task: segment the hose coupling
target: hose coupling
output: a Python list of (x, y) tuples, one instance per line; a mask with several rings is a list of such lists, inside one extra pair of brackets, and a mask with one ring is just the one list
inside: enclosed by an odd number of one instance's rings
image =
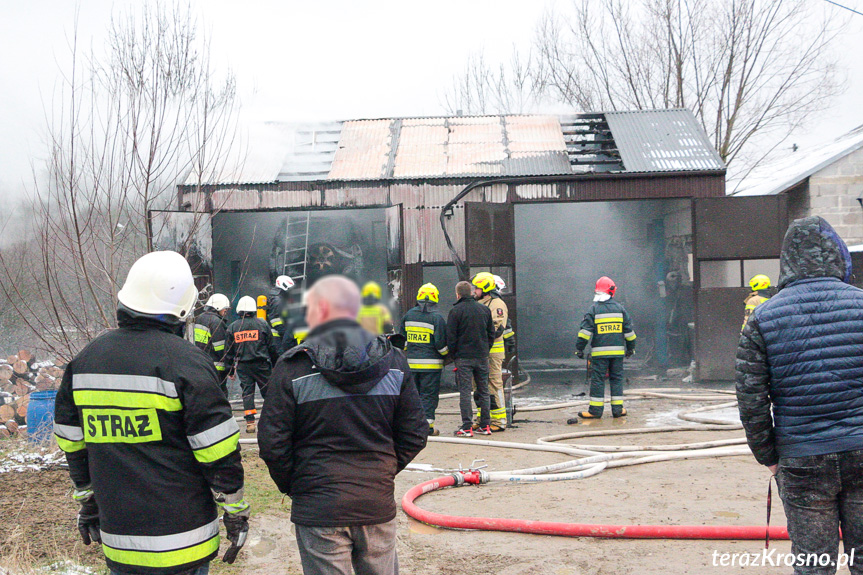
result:
[(459, 487), (464, 485), (465, 484), (465, 480), (464, 476), (461, 471), (456, 473), (453, 473), (452, 476), (454, 480), (454, 487)]
[(463, 480), (465, 483), (477, 485), (488, 483), (489, 478), (487, 473), (482, 470), (470, 470), (472, 471), (463, 472)]

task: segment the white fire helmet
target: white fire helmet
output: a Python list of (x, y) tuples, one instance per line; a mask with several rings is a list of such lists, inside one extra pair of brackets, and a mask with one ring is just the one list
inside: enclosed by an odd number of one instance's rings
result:
[(295, 283), (291, 277), (284, 275), (282, 275), (276, 278), (275, 285), (276, 287), (283, 291), (286, 291), (294, 287)]
[(502, 292), (502, 291), (506, 289), (506, 285), (505, 282), (502, 277), (498, 275), (493, 275), (497, 290)]
[(213, 308), (217, 311), (222, 311), (230, 307), (230, 302), (228, 298), (224, 295), (219, 293), (214, 293), (208, 300), (205, 305)]
[(255, 313), (257, 310), (257, 306), (255, 301), (252, 297), (248, 296), (243, 296), (239, 301), (237, 305), (236, 311), (238, 314), (245, 313)]
[(172, 315), (182, 320), (193, 310), (198, 294), (189, 264), (179, 253), (171, 251), (150, 252), (138, 259), (130, 269), (125, 282), (118, 294), (119, 301), (128, 308), (137, 312), (150, 315)]

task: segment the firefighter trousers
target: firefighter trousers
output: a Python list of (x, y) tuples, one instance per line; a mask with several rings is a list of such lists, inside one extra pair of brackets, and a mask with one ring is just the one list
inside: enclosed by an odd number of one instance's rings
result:
[(436, 410), (439, 402), (439, 394), (442, 370), (436, 370), (432, 371), (412, 371), (418, 389), (424, 413), (430, 425), (434, 423)]
[[(488, 378), (488, 389), (490, 400), (490, 408), (491, 424), (501, 429), (506, 428), (507, 420), (505, 405), (502, 371), (502, 366), (504, 358), (504, 354), (490, 354), (488, 360), (489, 371)], [(477, 410), (476, 416), (478, 424), (479, 416), (479, 410)], [(477, 398), (476, 389), (474, 384), (475, 396), (475, 400)]]
[(257, 413), (255, 406), (255, 389), (256, 385), (260, 390), (261, 396), (265, 398), (267, 389), (267, 383), (271, 372), (271, 368), (268, 361), (264, 360), (263, 361), (245, 362), (238, 362), (237, 367), (237, 376), (240, 380), (245, 418), (248, 421), (254, 421)]
[(623, 409), (624, 357), (604, 357), (591, 359), (591, 375), (589, 414), (596, 416), (601, 416), (604, 408), (605, 377), (608, 373), (611, 392), (611, 406), (613, 415), (620, 415)]

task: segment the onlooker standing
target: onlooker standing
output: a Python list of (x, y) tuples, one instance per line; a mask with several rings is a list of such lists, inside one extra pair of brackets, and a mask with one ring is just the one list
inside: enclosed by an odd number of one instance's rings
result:
[(400, 334), (406, 338), (406, 353), (411, 371), (414, 375), (429, 426), (429, 435), (438, 436), (440, 432), (434, 427), (435, 413), (439, 400), (439, 392), (444, 359), (448, 352), (446, 337), (446, 323), (443, 317), (436, 309), (439, 301), (439, 289), (429, 282), (420, 288), (417, 295), (417, 305), (406, 313), (401, 322)]
[(495, 328), (495, 334), (496, 338), (490, 350), (488, 359), (489, 369), (490, 421), (490, 428), (492, 432), (505, 431), (507, 424), (507, 418), (502, 369), (503, 362), (505, 358), (505, 349), (504, 336), (509, 319), (508, 309), (497, 288), (497, 283), (494, 276), (488, 272), (480, 272), (473, 278), (472, 283), (475, 289), (474, 298), (490, 310)]
[(194, 341), (197, 347), (201, 349), (211, 357), (219, 377), (219, 386), (227, 397), (227, 380), (229, 369), (225, 362), (226, 346), (226, 333), (227, 323), (225, 317), (230, 307), (230, 302), (226, 296), (216, 292), (207, 301), (201, 313), (195, 320), (194, 327)]
[[(851, 260), (847, 247), (824, 218), (810, 217), (794, 221), (785, 235), (780, 262), (779, 294), (753, 309), (741, 335), (736, 358), (736, 380), (739, 411), (750, 448), (758, 462), (768, 467), (775, 475), (786, 514), (793, 554), (831, 554), (833, 566), (795, 567), (795, 574), (835, 574), (841, 527), (845, 553), (863, 556), (863, 385), (863, 290), (850, 286)], [(863, 574), (863, 560), (849, 567), (852, 574)]]
[(57, 397), (54, 429), (59, 447), (65, 452), (74, 488), (73, 497), (81, 506), (77, 522), (85, 546), (100, 541), (111, 574), (205, 575), (219, 548), (219, 508), (224, 510), (224, 523), (235, 553), (243, 544), (248, 528), (249, 507), (243, 496), (244, 475), (238, 443), (239, 432), (226, 397), (219, 391), (216, 372), (210, 357), (176, 334), (180, 323), (192, 309), (197, 296), (190, 267), (179, 253), (165, 251), (146, 254), (134, 263), (118, 296), (118, 327), (96, 338), (67, 365)]
[(474, 300), (473, 287), (470, 282), (462, 281), (456, 285), (457, 302), (449, 312), (447, 323), (447, 342), (450, 355), (455, 359), (456, 379), (460, 396), (461, 427), (455, 432), (456, 436), (473, 436), (471, 400), (472, 388), (475, 382), (480, 418), (477, 433), (490, 436), (490, 401), (488, 385), (489, 370), (488, 365), (489, 352), (496, 338), (496, 331), (489, 308)]
[(406, 358), (383, 337), (370, 335), (355, 319), (360, 306), (360, 294), (355, 284), (342, 276), (327, 276), (317, 281), (307, 294), (307, 323), (312, 329), (306, 341), (284, 354), (275, 367), (262, 416), (259, 440), (260, 452), (278, 489), (292, 498), (291, 519), (294, 523), (304, 574), (397, 574), (396, 533), (396, 505), (394, 499), (394, 478), (425, 446), (428, 427)]
[(268, 380), (271, 374), (271, 366), (278, 358), (280, 351), (273, 330), (267, 322), (256, 316), (257, 308), (255, 300), (247, 295), (239, 300), (236, 310), (240, 317), (227, 328), (227, 347), (226, 360), (231, 370), (230, 377), (239, 376), (242, 395), (247, 434), (256, 432), (256, 415), (255, 396), (256, 384), (260, 391), (262, 397), (266, 397)]

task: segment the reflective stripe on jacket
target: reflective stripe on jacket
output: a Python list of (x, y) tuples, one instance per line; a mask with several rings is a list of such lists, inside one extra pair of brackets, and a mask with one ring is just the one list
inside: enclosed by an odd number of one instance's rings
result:
[(360, 309), (357, 318), (359, 324), (368, 331), (374, 335), (380, 335), (386, 332), (387, 324), (392, 324), (392, 319), (390, 311), (382, 304), (379, 303), (371, 305), (363, 305)]
[(226, 370), (224, 359), (226, 352), (226, 333), (227, 321), (211, 307), (205, 307), (203, 312), (196, 318), (194, 326), (194, 337), (195, 345), (211, 357), (217, 370), (222, 371)]
[(636, 335), (629, 316), (623, 305), (611, 299), (604, 302), (594, 302), (582, 321), (576, 346), (577, 350), (584, 350), (589, 342), (591, 346), (591, 356), (596, 357), (617, 357), (624, 356), (628, 350), (635, 350)]
[(494, 292), (484, 296), (479, 302), (489, 308), (494, 325), (496, 338), (490, 350), (490, 355), (498, 355), (502, 356), (505, 354), (504, 337), (508, 320), (508, 309), (504, 301)]
[(411, 371), (438, 371), (443, 368), (444, 358), (448, 353), (446, 338), (446, 323), (442, 315), (436, 311), (437, 305), (425, 302), (416, 306), (407, 312), (403, 318), (399, 332), (405, 337), (407, 342), (405, 351)]

